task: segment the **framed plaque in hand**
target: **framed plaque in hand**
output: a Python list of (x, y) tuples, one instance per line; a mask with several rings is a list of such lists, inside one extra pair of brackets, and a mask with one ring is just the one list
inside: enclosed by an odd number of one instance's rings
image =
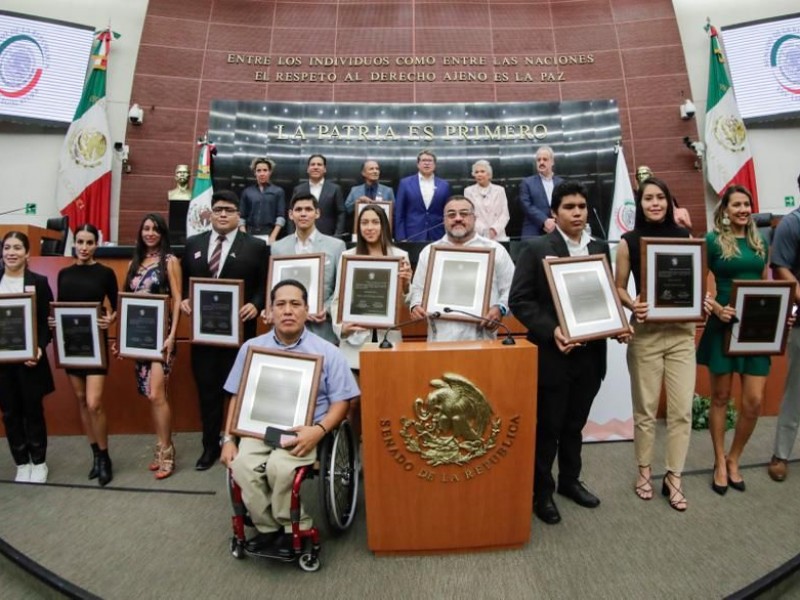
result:
[(290, 279), (297, 280), (305, 286), (308, 293), (308, 312), (312, 315), (322, 312), (324, 308), (324, 265), (327, 256), (323, 253), (314, 253), (312, 254), (270, 256), (270, 260), (266, 291), (267, 295), (268, 312), (269, 310), (269, 296), (274, 285), (283, 280)]
[(93, 369), (101, 369), (106, 368), (107, 364), (106, 340), (99, 325), (99, 319), (102, 314), (102, 307), (100, 302), (51, 302), (51, 313), (56, 323), (54, 333), (55, 349), (54, 349), (56, 368)]
[(190, 278), (190, 300), (192, 313), (191, 342), (197, 344), (239, 347), (243, 340), (243, 329), (239, 313), (243, 305), (244, 283), (240, 280), (235, 280), (208, 278)]
[(0, 295), (0, 363), (21, 363), (31, 360), (36, 360), (38, 355), (35, 303), (35, 293)]
[(165, 358), (162, 351), (168, 332), (167, 320), (168, 316), (168, 305), (169, 295), (156, 295), (128, 293), (119, 293), (119, 324), (118, 343), (119, 353), (121, 357), (163, 362)]
[(232, 430), (235, 435), (264, 438), (267, 426), (284, 430), (292, 427), (312, 424), (323, 361), (322, 356), (262, 349), (249, 346), (236, 400)]
[(787, 320), (794, 304), (795, 282), (734, 280), (731, 295), (730, 305), (735, 309), (738, 321), (727, 328), (726, 334), (725, 353), (732, 356), (741, 355), (779, 355), (784, 353), (787, 339)]
[(576, 257), (558, 258), (548, 258), (543, 261), (546, 275), (555, 306), (560, 328), (569, 343), (579, 343), (616, 336), (628, 332), (629, 328), (606, 257), (602, 254)]
[(402, 257), (379, 257), (348, 255), (343, 255), (339, 284), (340, 291), (337, 323), (346, 322), (365, 327), (386, 329), (398, 323), (399, 297), (400, 288), (398, 276)]
[(494, 263), (494, 248), (489, 247), (471, 248), (459, 248), (448, 246), (432, 246), (428, 262), (422, 302), (423, 307), (428, 313), (439, 312), (442, 319), (446, 319), (475, 322), (473, 318), (453, 312), (446, 312), (445, 307), (474, 314), (484, 315), (488, 312), (491, 293)]
[(706, 250), (705, 241), (701, 239), (663, 238), (654, 238), (642, 237), (641, 242), (641, 282), (640, 299), (649, 304), (647, 321), (676, 322), (704, 321), (703, 300), (706, 289)]

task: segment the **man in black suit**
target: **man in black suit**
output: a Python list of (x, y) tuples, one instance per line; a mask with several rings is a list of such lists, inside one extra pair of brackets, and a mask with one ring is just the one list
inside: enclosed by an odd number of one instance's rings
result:
[(601, 501), (579, 481), (581, 469), (582, 430), (586, 424), (591, 406), (606, 372), (606, 343), (604, 339), (583, 344), (568, 343), (561, 330), (543, 265), (545, 257), (567, 257), (606, 253), (605, 247), (593, 241), (584, 230), (588, 216), (586, 189), (578, 183), (566, 181), (554, 188), (551, 209), (555, 222), (555, 230), (527, 243), (518, 258), (509, 297), (510, 310), (528, 330), (528, 340), (538, 346), (538, 398), (534, 490), (534, 513), (547, 524), (556, 524), (561, 518), (553, 499), (556, 487), (551, 468), (557, 454), (559, 463), (558, 492), (584, 507), (595, 508)]
[[(211, 207), (211, 230), (187, 238), (182, 262), (183, 280), (183, 300), (180, 307), (187, 316), (191, 314), (189, 278), (194, 277), (232, 279), (242, 280), (244, 284), (244, 297), (239, 316), (243, 323), (244, 340), (256, 337), (257, 314), (265, 307), (265, 290), (270, 248), (263, 241), (239, 230), (239, 199), (233, 191), (223, 190), (213, 193)], [(196, 464), (196, 470), (208, 470), (220, 456), (219, 435), (221, 431), (226, 394), (222, 387), (237, 355), (238, 348), (193, 344), (191, 351), (192, 370), (198, 393), (203, 429), (203, 452)]]
[[(339, 185), (325, 180), (327, 165), (327, 158), (319, 153), (309, 156), (307, 167), (307, 172), (310, 180), (297, 185), (293, 190), (292, 197), (311, 194), (318, 200), (320, 215), (316, 223), (316, 229), (326, 235), (333, 236), (341, 239), (346, 230), (346, 212), (343, 194)], [(292, 225), (290, 233), (295, 231)]]

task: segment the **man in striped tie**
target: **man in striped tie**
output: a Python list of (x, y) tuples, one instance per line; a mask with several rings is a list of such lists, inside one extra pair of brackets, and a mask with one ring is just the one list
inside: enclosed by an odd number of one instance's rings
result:
[[(187, 240), (182, 260), (183, 274), (183, 300), (181, 306), (183, 312), (190, 316), (192, 309), (188, 296), (190, 291), (189, 279), (193, 277), (242, 280), (244, 284), (243, 305), (238, 315), (243, 323), (243, 336), (246, 341), (256, 335), (257, 314), (265, 307), (265, 289), (270, 250), (264, 241), (239, 230), (239, 199), (233, 191), (223, 190), (213, 194), (211, 205), (211, 230), (192, 236)], [(198, 395), (203, 428), (203, 451), (196, 463), (196, 470), (208, 470), (220, 456), (219, 439), (227, 394), (223, 390), (223, 385), (236, 357), (238, 348), (193, 343), (191, 353), (191, 364)]]

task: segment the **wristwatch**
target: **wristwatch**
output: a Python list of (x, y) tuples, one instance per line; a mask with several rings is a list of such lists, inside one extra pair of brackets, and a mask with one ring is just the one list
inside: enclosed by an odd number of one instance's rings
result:
[(222, 446), (227, 443), (235, 443), (236, 439), (234, 436), (225, 434), (221, 439), (220, 446)]

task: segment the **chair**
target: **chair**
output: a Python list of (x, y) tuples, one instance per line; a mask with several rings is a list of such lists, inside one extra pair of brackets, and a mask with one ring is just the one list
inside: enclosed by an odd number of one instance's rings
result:
[(60, 217), (47, 219), (46, 229), (54, 230), (62, 232), (62, 239), (43, 239), (41, 243), (41, 256), (64, 256), (66, 248), (67, 240), (69, 233), (69, 216), (64, 216)]
[[(324, 513), (325, 528), (334, 535), (348, 529), (354, 520), (358, 496), (360, 462), (356, 439), (349, 422), (344, 420), (336, 430), (325, 435), (318, 446), (318, 458), (314, 464), (298, 467), (295, 472), (292, 494), (292, 516), (293, 556), (285, 559), (274, 556), (267, 557), (287, 562), (297, 561), (302, 570), (310, 572), (317, 571), (321, 565), (319, 558), (320, 544), (319, 530), (316, 526), (301, 532), (299, 525), (301, 484), (306, 480), (317, 477), (320, 508)], [(246, 557), (244, 525), (252, 525), (241, 497), (241, 491), (228, 469), (227, 476), (229, 493), (233, 511), (232, 521), (233, 535), (230, 541), (230, 550), (233, 557), (240, 559)], [(310, 544), (303, 545), (305, 540), (310, 540)]]

